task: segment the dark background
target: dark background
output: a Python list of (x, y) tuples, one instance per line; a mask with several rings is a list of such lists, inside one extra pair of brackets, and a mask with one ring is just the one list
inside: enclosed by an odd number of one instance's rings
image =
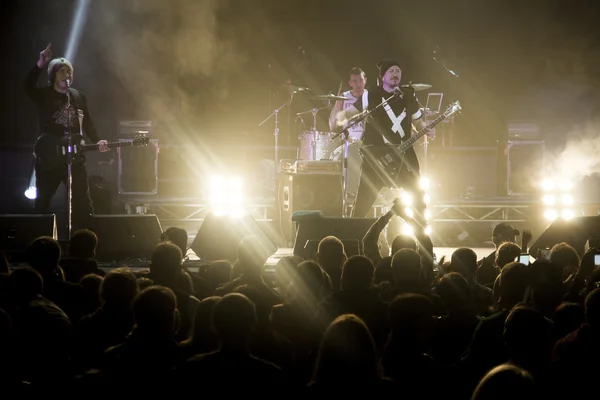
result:
[[(514, 120), (537, 122), (549, 151), (559, 155), (573, 132), (590, 140), (598, 138), (596, 126), (600, 108), (600, 37), (597, 25), (600, 14), (595, 1), (517, 0), (332, 1), (210, 0), (105, 0), (91, 2), (74, 58), (74, 86), (87, 93), (92, 115), (102, 137), (114, 141), (118, 136), (117, 125), (119, 120), (152, 120), (155, 136), (163, 146), (177, 149), (178, 165), (159, 160), (160, 169), (174, 168), (176, 176), (195, 175), (201, 163), (204, 169), (218, 168), (217, 157), (236, 154), (240, 146), (273, 146), (273, 120), (258, 128), (258, 124), (287, 99), (284, 81), (311, 88), (313, 94), (335, 93), (351, 68), (357, 65), (367, 71), (368, 85), (376, 83), (376, 63), (382, 58), (396, 58), (403, 66), (403, 80), (433, 84), (432, 92), (444, 92), (444, 106), (459, 98), (465, 111), (456, 119), (453, 136), (454, 146), (493, 146), (497, 140), (506, 139), (508, 122)], [(4, 81), (3, 106), (0, 113), (2, 172), (2, 212), (14, 212), (29, 207), (22, 197), (31, 168), (31, 145), (37, 133), (36, 112), (22, 90), (22, 81), (48, 42), (52, 42), (55, 56), (65, 55), (77, 1), (4, 0), (1, 42), (4, 58), (1, 64)], [(280, 115), (281, 145), (297, 146), (298, 127), (284, 109)], [(322, 105), (298, 94), (291, 105), (292, 114)], [(90, 155), (90, 173), (100, 173), (99, 162), (115, 158), (115, 153)], [(436, 55), (461, 77), (452, 77), (432, 56), (437, 46)], [(256, 160), (271, 157), (272, 150), (260, 147)], [(319, 122), (319, 129), (324, 129), (325, 112)], [(114, 169), (105, 176), (113, 183)]]

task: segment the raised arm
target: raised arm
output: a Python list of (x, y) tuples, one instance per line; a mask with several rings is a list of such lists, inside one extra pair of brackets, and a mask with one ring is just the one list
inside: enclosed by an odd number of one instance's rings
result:
[(30, 98), (36, 103), (39, 99), (40, 89), (37, 85), (37, 81), (42, 70), (48, 63), (52, 58), (52, 47), (50, 42), (44, 50), (40, 51), (39, 58), (36, 64), (30, 71), (27, 76), (25, 81), (24, 86), (25, 91)]

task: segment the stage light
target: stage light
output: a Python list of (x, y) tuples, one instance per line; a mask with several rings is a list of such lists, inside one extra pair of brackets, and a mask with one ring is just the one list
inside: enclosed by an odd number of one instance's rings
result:
[(427, 235), (431, 235), (432, 231), (432, 227), (429, 225), (427, 225), (425, 229), (425, 234)]
[(227, 177), (215, 176), (211, 178), (210, 185), (210, 206), (213, 213), (218, 216), (228, 215), (230, 216), (239, 217), (245, 214), (244, 202), (243, 183), (240, 177)]
[(562, 205), (569, 206), (573, 205), (574, 201), (572, 196), (568, 194), (566, 194), (562, 196), (561, 201)]
[[(575, 212), (569, 208), (575, 204), (573, 195), (570, 193), (573, 188), (572, 182), (567, 179), (560, 177), (553, 179), (545, 179), (540, 183), (540, 187), (544, 193), (542, 196), (542, 203), (549, 208), (545, 209), (544, 216), (548, 221), (553, 221), (559, 218), (566, 220), (572, 219), (575, 215)], [(553, 207), (569, 207), (561, 210), (557, 210)]]
[(543, 201), (544, 205), (551, 206), (556, 204), (556, 196), (552, 194), (547, 194), (543, 196)]
[(544, 216), (548, 221), (553, 221), (557, 219), (558, 218), (558, 214), (556, 210), (550, 209), (549, 209), (545, 211)]
[(549, 179), (546, 179), (542, 181), (540, 185), (542, 190), (546, 192), (550, 192), (555, 190), (556, 186), (555, 182), (553, 180)]
[(431, 211), (428, 209), (426, 209), (424, 213), (424, 217), (426, 221), (429, 221), (431, 217)]
[(430, 182), (429, 178), (425, 177), (421, 177), (419, 183), (422, 190), (427, 191), (429, 190), (430, 186)]
[(412, 204), (412, 196), (410, 193), (406, 192), (403, 191), (401, 197), (403, 205), (410, 207)]
[(573, 210), (569, 209), (565, 209), (561, 211), (561, 218), (565, 220), (569, 220), (573, 218), (574, 218), (575, 214)]
[(409, 225), (408, 224), (404, 224), (401, 229), (402, 235), (410, 236), (414, 236), (414, 232), (413, 228)]
[(425, 193), (423, 199), (423, 200), (426, 205), (430, 203), (430, 195), (427, 193)]
[(412, 209), (410, 207), (406, 207), (404, 211), (408, 218), (414, 218), (414, 213)]
[(25, 197), (31, 200), (35, 200), (37, 197), (37, 188), (34, 186), (30, 186), (24, 193)]

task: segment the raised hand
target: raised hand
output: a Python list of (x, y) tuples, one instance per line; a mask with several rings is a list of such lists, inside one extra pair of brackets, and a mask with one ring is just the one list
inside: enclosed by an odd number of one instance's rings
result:
[(45, 49), (40, 52), (39, 59), (37, 62), (37, 67), (42, 68), (47, 65), (52, 58), (52, 46), (49, 42)]
[(528, 246), (529, 244), (532, 239), (532, 234), (531, 230), (523, 230), (522, 237), (522, 242), (521, 244), (522, 252), (526, 253), (528, 249)]

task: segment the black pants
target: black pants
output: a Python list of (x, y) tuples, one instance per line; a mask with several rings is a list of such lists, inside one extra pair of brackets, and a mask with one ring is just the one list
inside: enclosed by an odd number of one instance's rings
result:
[[(90, 196), (87, 170), (85, 162), (80, 162), (72, 164), (72, 223), (73, 229), (86, 228), (91, 228), (91, 216), (93, 213), (93, 208), (92, 201)], [(34, 212), (37, 214), (49, 214), (52, 199), (61, 182), (65, 184), (65, 191), (67, 182), (67, 166), (63, 165), (49, 170), (42, 167), (39, 162), (36, 162), (36, 183), (37, 195), (34, 206)]]
[[(420, 185), (420, 169), (418, 159), (414, 150), (411, 147), (405, 154), (403, 167), (398, 178), (396, 187), (404, 190), (412, 194), (412, 208), (415, 222), (424, 228), (426, 225), (425, 213), (426, 205), (424, 199), (425, 194)], [(386, 185), (376, 172), (367, 161), (363, 159), (358, 189), (357, 194), (352, 212), (352, 217), (366, 217), (373, 205), (379, 193)], [(415, 233), (419, 226), (415, 226)]]

